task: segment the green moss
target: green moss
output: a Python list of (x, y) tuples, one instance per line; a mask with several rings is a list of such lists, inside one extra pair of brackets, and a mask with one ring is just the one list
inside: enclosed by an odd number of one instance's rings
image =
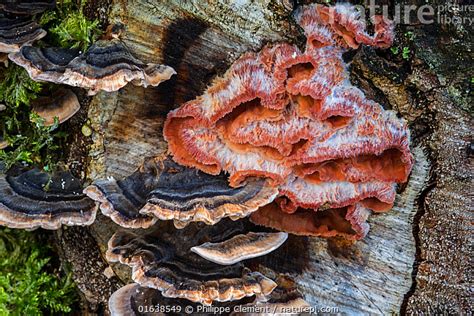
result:
[(36, 315), (66, 313), (71, 312), (71, 307), (77, 299), (75, 291), (75, 286), (71, 279), (71, 274), (61, 278), (58, 272), (51, 263), (51, 250), (44, 241), (39, 240), (38, 234), (21, 230), (12, 230), (5, 228), (0, 230), (0, 315)]
[(68, 136), (63, 132), (58, 132), (58, 122), (51, 126), (44, 126), (44, 120), (31, 111), (29, 104), (33, 100), (38, 96), (44, 86), (41, 84), (30, 79), (28, 75), (24, 69), (18, 66), (12, 64), (2, 72), (3, 78), (0, 78), (0, 103), (6, 104), (6, 110), (0, 112), (0, 136), (10, 144), (6, 149), (0, 151), (0, 161), (4, 162), (7, 168), (18, 162), (32, 164), (51, 169), (54, 164), (54, 158), (57, 156), (59, 147), (59, 140)]
[(98, 39), (102, 32), (101, 32), (98, 20), (91, 21), (83, 14), (84, 1), (79, 5), (69, 0), (69, 1), (58, 2), (57, 10), (45, 12), (40, 19), (40, 23), (48, 30), (48, 34), (47, 41), (54, 46), (59, 46), (65, 48), (77, 48), (85, 51), (92, 43)]

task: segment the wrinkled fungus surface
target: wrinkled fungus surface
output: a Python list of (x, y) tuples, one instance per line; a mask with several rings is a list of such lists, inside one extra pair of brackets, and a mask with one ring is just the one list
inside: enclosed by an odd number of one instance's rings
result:
[(264, 179), (253, 179), (238, 187), (230, 187), (226, 178), (223, 174), (219, 176), (212, 176), (195, 169), (179, 165), (168, 157), (157, 157), (146, 161), (137, 171), (125, 179), (120, 180), (110, 179), (96, 181), (84, 191), (87, 195), (101, 204), (100, 208), (104, 214), (110, 217), (119, 225), (132, 228), (146, 228), (155, 223), (157, 219), (164, 220), (173, 220), (176, 227), (181, 228), (192, 222), (204, 222), (211, 225), (226, 217), (235, 219), (244, 217), (272, 201), (278, 193), (277, 189), (267, 186)]
[(33, 229), (41, 227), (47, 229), (57, 229), (63, 225), (89, 225), (94, 222), (97, 209), (96, 203), (82, 193), (83, 188), (79, 180), (66, 171), (59, 171), (50, 175), (35, 168), (27, 171), (23, 171), (18, 174), (0, 174), (0, 225), (15, 228)]
[(240, 263), (224, 266), (209, 261), (191, 252), (191, 247), (201, 244), (206, 241), (219, 242), (243, 231), (242, 223), (232, 223), (227, 220), (213, 226), (192, 224), (180, 231), (165, 231), (161, 229), (139, 233), (120, 231), (114, 234), (108, 243), (107, 260), (111, 262), (120, 262), (132, 267), (132, 279), (142, 286), (160, 290), (165, 297), (182, 298), (208, 305), (215, 301), (221, 302), (239, 300), (247, 296), (260, 295), (267, 295), (277, 286), (274, 282), (257, 272), (252, 272)]
[(171, 67), (163, 65), (150, 63), (146, 64), (134, 57), (120, 40), (115, 39), (110, 41), (101, 40), (94, 43), (86, 52), (81, 54), (77, 49), (47, 48), (41, 48), (29, 46), (22, 47), (20, 51), (9, 55), (10, 59), (27, 70), (31, 78), (35, 80), (80, 87), (89, 90), (89, 94), (93, 95), (102, 90), (109, 92), (118, 90), (130, 82), (140, 86), (157, 86), (163, 81), (167, 80), (176, 73)]
[(9, 12), (17, 14), (28, 15), (33, 15), (42, 12), (46, 10), (53, 9), (56, 7), (56, 0), (36, 0), (38, 1), (32, 0), (3, 0), (0, 4), (0, 9)]
[(7, 53), (18, 52), (23, 45), (30, 44), (42, 38), (47, 34), (45, 30), (42, 29), (38, 23), (33, 20), (31, 16), (17, 16), (0, 10), (0, 53)]
[(307, 39), (305, 51), (285, 43), (265, 47), (258, 53), (246, 53), (234, 63), (224, 76), (215, 80), (202, 96), (186, 103), (169, 114), (163, 131), (174, 160), (183, 165), (197, 168), (210, 174), (229, 173), (231, 186), (237, 186), (250, 177), (267, 178), (273, 186), (279, 188), (280, 197), (273, 203), (252, 214), (251, 218), (255, 223), (298, 234), (321, 236), (341, 235), (350, 239), (361, 239), (368, 231), (366, 220), (371, 211), (380, 212), (389, 210), (394, 203), (396, 183), (407, 181), (413, 162), (409, 147), (409, 133), (406, 123), (393, 112), (385, 110), (377, 103), (367, 99), (361, 90), (351, 85), (346, 65), (342, 58), (343, 53), (362, 44), (385, 48), (391, 44), (394, 35), (392, 23), (380, 16), (373, 18), (374, 35), (366, 33), (366, 25), (352, 5), (340, 4), (333, 7), (318, 5), (305, 6), (296, 11), (295, 18), (304, 29)]

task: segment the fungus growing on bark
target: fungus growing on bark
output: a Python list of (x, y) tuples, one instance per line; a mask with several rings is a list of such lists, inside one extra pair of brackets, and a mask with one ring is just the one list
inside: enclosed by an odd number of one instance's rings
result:
[(42, 48), (27, 46), (23, 47), (18, 53), (13, 53), (8, 56), (12, 61), (26, 69), (33, 80), (44, 81), (80, 87), (88, 90), (91, 96), (102, 90), (110, 92), (118, 90), (130, 82), (140, 86), (157, 86), (163, 81), (167, 80), (176, 73), (171, 67), (152, 63), (146, 64), (134, 57), (120, 40), (106, 41), (102, 40), (94, 43), (83, 55), (76, 49)]
[[(190, 306), (195, 313), (199, 310), (200, 304), (191, 302), (185, 299), (169, 298), (163, 296), (159, 290), (151, 288), (143, 287), (136, 283), (132, 283), (124, 286), (112, 294), (109, 299), (108, 304), (111, 316), (135, 316), (151, 314), (154, 315), (178, 315), (186, 313), (190, 314)], [(247, 298), (236, 302), (213, 302), (213, 308), (227, 308), (231, 310), (235, 306), (251, 299)], [(166, 305), (169, 313), (165, 313), (165, 307)]]
[(80, 108), (80, 104), (75, 94), (69, 89), (61, 88), (55, 91), (54, 91), (52, 96), (39, 97), (31, 102), (32, 111), (36, 113), (45, 120), (44, 123), (45, 126), (50, 126), (54, 124), (55, 118), (58, 118), (59, 123), (63, 123), (72, 117)]
[(208, 305), (215, 301), (221, 302), (238, 300), (247, 296), (260, 295), (268, 295), (276, 285), (273, 281), (257, 272), (252, 272), (239, 263), (228, 266), (222, 266), (211, 262), (191, 252), (190, 248), (205, 241), (217, 242), (230, 238), (234, 234), (243, 231), (238, 223), (226, 222), (211, 226), (206, 226), (194, 224), (187, 227), (182, 231), (158, 229), (151, 232), (134, 233), (121, 231), (114, 234), (109, 242), (106, 257), (109, 262), (120, 262), (132, 267), (132, 279), (142, 286), (161, 290), (164, 297), (182, 298)]
[(239, 187), (230, 187), (227, 178), (222, 174), (218, 176), (212, 176), (192, 168), (184, 167), (167, 158), (163, 163), (163, 170), (156, 185), (149, 195), (147, 203), (140, 213), (152, 215), (162, 220), (173, 220), (176, 227), (181, 228), (192, 222), (198, 221), (211, 225), (226, 217), (234, 219), (242, 218), (257, 210), (261, 206), (268, 204), (277, 196), (278, 190), (268, 186), (266, 181), (262, 179), (250, 179)]
[(29, 0), (7, 0), (0, 3), (0, 9), (9, 12), (17, 14), (26, 15), (34, 15), (42, 12), (46, 10), (54, 9), (56, 6), (56, 0), (35, 0), (37, 1)]
[(255, 302), (235, 307), (234, 311), (231, 315), (235, 316), (254, 315), (256, 310), (265, 311), (271, 311), (271, 315), (299, 315), (309, 313), (311, 313), (311, 305), (306, 302), (301, 294), (298, 290), (295, 281), (284, 275), (279, 275), (276, 280), (277, 286), (272, 293), (268, 296), (267, 300), (263, 301), (256, 300)]
[(142, 167), (130, 176), (122, 180), (117, 181), (113, 179), (97, 181), (86, 189), (85, 193), (93, 199), (101, 203), (100, 207), (103, 213), (111, 218), (118, 224), (125, 227), (144, 228), (151, 226), (157, 219), (174, 221), (176, 227), (182, 228), (191, 222), (199, 221), (211, 225), (226, 217), (235, 219), (244, 217), (255, 211), (260, 207), (271, 202), (278, 193), (278, 189), (267, 186), (266, 181), (261, 179), (250, 180), (245, 184), (236, 188), (229, 187), (227, 179), (224, 175), (217, 176), (211, 176), (195, 169), (180, 166), (168, 157), (160, 158), (147, 159)]
[(245, 234), (237, 235), (227, 240), (217, 243), (207, 242), (201, 245), (192, 247), (191, 251), (210, 261), (223, 265), (231, 265), (244, 260), (265, 255), (273, 251), (279, 247), (286, 241), (288, 234), (283, 232), (275, 233), (266, 233), (262, 232), (258, 233), (252, 232)]
[(95, 219), (97, 207), (94, 201), (82, 194), (82, 184), (67, 171), (59, 171), (50, 175), (35, 169), (17, 174), (0, 174), (0, 225), (15, 228), (35, 229), (39, 227), (47, 229), (57, 229), (62, 225), (91, 225)]
[(19, 16), (6, 13), (7, 12), (0, 11), (0, 53), (7, 53), (18, 52), (23, 45), (30, 44), (42, 38), (46, 35), (46, 31), (42, 29), (38, 23), (32, 20), (32, 16)]
[[(303, 6), (294, 16), (306, 32), (307, 40), (305, 52), (287, 43), (264, 47), (259, 53), (246, 53), (234, 63), (222, 78), (217, 78), (204, 94), (169, 113), (164, 129), (164, 134), (174, 160), (183, 165), (197, 168), (210, 174), (229, 173), (231, 186), (237, 186), (249, 177), (261, 177), (269, 180), (271, 185), (279, 188), (280, 201), (252, 214), (255, 223), (302, 234), (329, 236), (340, 234), (358, 239), (367, 233), (366, 211), (385, 211), (391, 208), (395, 197), (395, 184), (407, 181), (413, 162), (409, 147), (409, 133), (406, 123), (393, 112), (384, 110), (380, 105), (367, 99), (359, 89), (351, 85), (342, 53), (361, 44), (385, 48), (393, 39), (393, 23), (379, 16), (374, 17), (375, 35), (369, 35), (355, 8), (345, 4), (332, 7), (317, 5)], [(354, 211), (363, 209), (364, 216), (350, 216)], [(325, 224), (328, 218), (342, 223)], [(265, 218), (271, 212), (273, 218)]]
[(155, 186), (162, 171), (160, 164), (154, 159), (147, 158), (141, 167), (131, 175), (124, 179), (118, 181), (112, 178), (105, 180), (98, 180), (84, 190), (84, 193), (94, 200), (100, 203), (100, 209), (103, 214), (111, 218), (114, 222), (123, 227), (130, 228), (148, 228), (156, 222), (157, 218), (151, 216), (140, 214), (140, 210), (146, 203), (148, 196)]

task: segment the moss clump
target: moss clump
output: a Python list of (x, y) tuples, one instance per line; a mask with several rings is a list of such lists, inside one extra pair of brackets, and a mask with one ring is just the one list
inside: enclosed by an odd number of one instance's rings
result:
[(0, 315), (38, 315), (71, 312), (71, 306), (76, 302), (77, 298), (75, 291), (75, 286), (70, 275), (61, 278), (57, 269), (53, 267), (50, 261), (51, 257), (51, 249), (42, 242), (37, 234), (20, 230), (12, 230), (5, 228), (0, 230)]
[(8, 147), (0, 151), (0, 159), (8, 168), (17, 162), (32, 164), (43, 167), (47, 170), (53, 167), (55, 157), (57, 157), (59, 146), (59, 140), (66, 137), (66, 133), (58, 131), (58, 122), (52, 126), (44, 126), (44, 120), (30, 110), (29, 103), (35, 99), (42, 89), (43, 85), (30, 79), (26, 71), (22, 68), (15, 65), (11, 65), (5, 69), (0, 77), (0, 103), (6, 104), (6, 110), (0, 112), (0, 136), (9, 143)]
[(40, 24), (48, 30), (48, 35), (47, 40), (54, 46), (59, 46), (65, 48), (78, 48), (84, 51), (95, 41), (98, 39), (102, 32), (100, 29), (99, 20), (91, 21), (84, 16), (83, 9), (86, 1), (82, 1), (82, 4), (77, 4), (69, 0), (58, 4), (58, 8), (53, 11), (49, 11), (43, 14), (40, 20)]

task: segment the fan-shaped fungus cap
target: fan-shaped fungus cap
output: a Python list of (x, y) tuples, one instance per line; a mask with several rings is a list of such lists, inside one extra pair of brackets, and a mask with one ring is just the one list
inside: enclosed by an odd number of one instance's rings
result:
[(44, 37), (47, 33), (29, 16), (16, 16), (0, 11), (0, 53), (7, 53), (18, 52), (23, 45), (30, 44)]
[[(162, 315), (190, 313), (189, 307), (192, 307), (192, 311), (196, 312), (199, 310), (200, 304), (191, 302), (185, 299), (169, 298), (163, 296), (159, 290), (151, 288), (143, 287), (136, 283), (132, 283), (124, 286), (112, 294), (109, 299), (108, 303), (111, 316), (134, 316), (144, 315), (144, 307), (149, 306), (169, 306), (170, 310), (168, 314), (161, 312), (157, 307), (152, 314), (155, 316)], [(232, 307), (237, 305), (237, 302), (213, 302), (213, 308), (224, 308), (232, 310)]]
[(78, 179), (74, 178), (69, 172), (56, 172), (51, 176), (37, 169), (33, 169), (16, 175), (0, 174), (0, 224), (6, 226), (13, 228), (17, 228), (34, 229), (39, 227), (47, 229), (57, 229), (62, 225), (91, 225), (95, 219), (97, 207), (94, 201), (82, 194), (82, 187)]
[(267, 295), (277, 286), (274, 282), (257, 272), (251, 272), (240, 263), (225, 267), (208, 261), (190, 251), (191, 247), (201, 243), (205, 240), (216, 241), (228, 238), (232, 232), (231, 222), (227, 222), (213, 226), (191, 225), (180, 231), (165, 232), (161, 230), (139, 234), (128, 232), (118, 232), (113, 235), (108, 244), (108, 249), (106, 255), (108, 261), (113, 262), (119, 261), (132, 267), (132, 279), (141, 285), (147, 287), (155, 288), (161, 291), (163, 296), (168, 297), (182, 298), (208, 305), (215, 301), (223, 302), (237, 300), (247, 296), (258, 295)]
[(101, 40), (94, 43), (85, 53), (78, 55), (77, 50), (68, 50), (53, 48), (47, 48), (23, 47), (18, 53), (10, 54), (9, 58), (17, 64), (25, 68), (34, 80), (44, 81), (80, 87), (89, 90), (89, 94), (93, 95), (102, 90), (110, 92), (118, 90), (130, 82), (140, 86), (157, 86), (163, 81), (167, 80), (176, 73), (171, 67), (158, 64), (145, 64), (133, 56), (122, 42), (116, 39), (108, 41)]
[(55, 95), (44, 97), (40, 97), (36, 99), (31, 102), (32, 110), (45, 120), (44, 123), (45, 126), (49, 126), (53, 125), (56, 117), (58, 118), (59, 123), (63, 123), (72, 117), (80, 108), (80, 104), (76, 95), (72, 91), (68, 89), (61, 88), (52, 93)]
[(216, 177), (208, 175), (195, 169), (181, 166), (177, 164), (168, 157), (147, 158), (144, 164), (132, 175), (122, 180), (109, 179), (96, 181), (84, 191), (91, 198), (101, 203), (100, 208), (104, 215), (108, 216), (118, 224), (124, 227), (135, 228), (146, 228), (155, 223), (157, 219), (166, 220), (173, 220), (176, 226), (181, 228), (194, 221), (203, 222), (210, 225), (215, 224), (223, 218), (228, 217), (235, 219), (244, 217), (255, 211), (261, 206), (268, 204), (277, 196), (279, 190), (266, 185), (265, 180), (252, 180), (238, 188), (229, 187), (226, 177), (222, 175)]
[(56, 7), (56, 0), (7, 0), (0, 3), (0, 9), (9, 12), (17, 14), (26, 15), (34, 15), (42, 12), (46, 10), (53, 9)]
[(227, 178), (222, 174), (218, 176), (212, 176), (192, 168), (184, 167), (167, 158), (163, 163), (163, 169), (155, 186), (148, 196), (147, 203), (139, 213), (153, 215), (162, 220), (174, 220), (175, 226), (181, 228), (191, 222), (198, 221), (211, 225), (228, 216), (233, 219), (242, 218), (257, 210), (261, 206), (268, 204), (277, 196), (278, 190), (267, 185), (266, 181), (262, 179), (250, 179), (240, 187), (233, 188), (229, 186)]
[(112, 178), (105, 180), (98, 180), (84, 190), (84, 193), (94, 200), (100, 203), (100, 209), (103, 214), (111, 218), (114, 222), (123, 227), (130, 228), (148, 228), (157, 221), (156, 217), (145, 215), (139, 212), (145, 205), (148, 197), (150, 193), (156, 185), (162, 170), (161, 165), (156, 163), (155, 159), (151, 158), (147, 158), (142, 166), (136, 172), (124, 179), (116, 180)]
[(306, 302), (301, 294), (298, 290), (295, 282), (287, 276), (279, 275), (276, 280), (277, 286), (269, 296), (266, 301), (259, 301), (258, 299), (252, 303), (240, 306), (236, 306), (231, 314), (233, 316), (256, 315), (255, 310), (263, 311), (270, 311), (272, 315), (299, 315), (309, 313), (311, 313), (311, 305)]
[[(202, 95), (169, 113), (164, 126), (164, 135), (174, 160), (183, 165), (196, 168), (211, 174), (230, 173), (230, 186), (237, 186), (250, 177), (266, 178), (271, 185), (279, 188), (279, 195), (289, 202), (274, 204), (284, 213), (274, 219), (286, 219), (298, 209), (312, 209), (305, 215), (313, 215), (326, 209), (355, 209), (357, 204), (374, 211), (385, 211), (391, 207), (395, 197), (394, 184), (407, 181), (413, 162), (409, 147), (410, 134), (406, 123), (393, 112), (384, 110), (380, 105), (367, 99), (359, 89), (351, 85), (342, 54), (348, 49), (364, 44), (387, 48), (393, 39), (393, 25), (381, 16), (374, 17), (375, 35), (369, 35), (354, 6), (337, 4), (333, 7), (317, 5), (303, 6), (295, 15), (308, 37), (304, 52), (295, 46), (284, 44), (264, 47), (259, 53), (246, 53), (232, 65), (222, 78), (218, 78)], [(315, 218), (311, 228), (305, 228), (306, 223), (291, 223), (292, 232), (327, 236), (318, 227), (319, 220)], [(366, 233), (365, 228), (349, 235), (359, 238)], [(273, 227), (271, 218), (259, 223)], [(308, 220), (307, 216), (295, 214), (301, 220)], [(289, 226), (290, 221), (284, 222), (278, 227)]]
[(265, 255), (273, 251), (279, 247), (286, 241), (288, 234), (283, 232), (275, 233), (266, 233), (262, 232), (258, 233), (254, 232), (250, 232), (246, 234), (237, 235), (227, 240), (217, 243), (207, 242), (201, 245), (192, 247), (191, 251), (210, 261), (223, 265), (231, 265), (244, 260)]

